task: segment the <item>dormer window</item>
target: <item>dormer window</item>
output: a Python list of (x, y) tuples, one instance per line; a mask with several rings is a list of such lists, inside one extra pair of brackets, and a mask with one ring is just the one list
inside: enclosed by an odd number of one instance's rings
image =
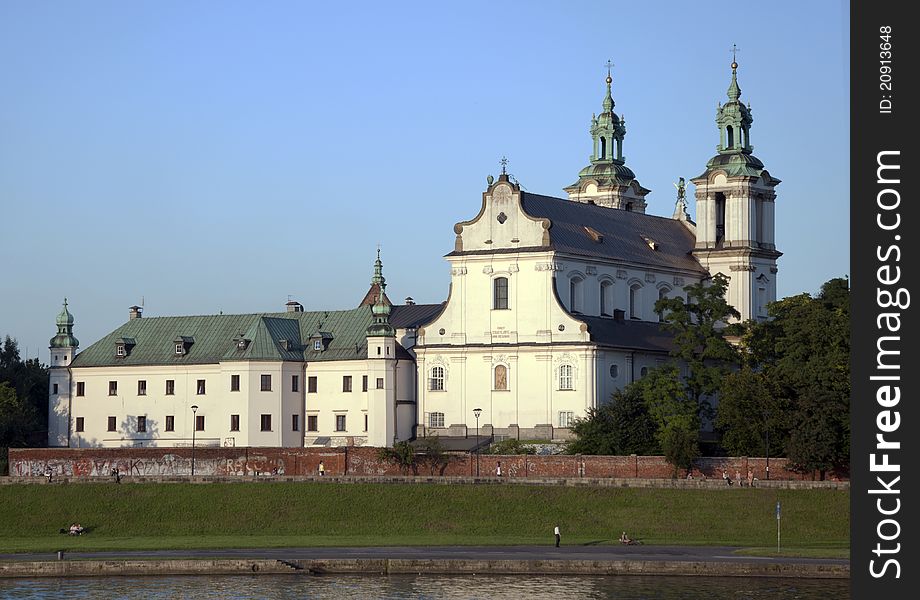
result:
[(326, 350), (334, 337), (331, 332), (317, 331), (309, 337), (310, 346), (314, 352), (322, 352)]
[(649, 247), (651, 249), (657, 251), (658, 249), (658, 243), (654, 240), (648, 237), (644, 236), (642, 236), (642, 238)]
[(323, 349), (323, 345), (321, 340), (318, 339), (313, 341), (313, 350), (316, 351), (322, 351)]
[(280, 339), (279, 343), (282, 349), (285, 351), (291, 350), (292, 346), (290, 340), (284, 339)]
[(118, 358), (125, 358), (130, 354), (131, 350), (135, 344), (134, 338), (119, 338), (115, 340), (115, 356)]
[(179, 336), (172, 342), (174, 343), (175, 355), (177, 357), (185, 355), (188, 351), (190, 347), (194, 342), (194, 338), (187, 336)]
[(126, 354), (126, 352), (124, 344), (116, 344), (116, 356), (119, 357), (124, 357)]

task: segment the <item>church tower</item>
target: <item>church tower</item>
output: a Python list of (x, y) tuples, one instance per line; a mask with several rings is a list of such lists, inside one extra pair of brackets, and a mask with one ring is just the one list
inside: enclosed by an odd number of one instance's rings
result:
[(379, 248), (370, 289), (377, 290), (375, 301), (371, 308), (374, 322), (366, 329), (368, 388), (367, 394), (368, 436), (368, 444), (377, 447), (391, 447), (396, 440), (396, 344), (395, 331), (389, 321), (391, 306), (385, 295), (386, 282), (383, 275)]
[(568, 194), (570, 200), (596, 204), (602, 206), (644, 213), (646, 206), (645, 197), (650, 190), (643, 188), (635, 178), (635, 174), (625, 164), (625, 158), (623, 154), (623, 143), (626, 132), (625, 119), (612, 111), (615, 105), (611, 92), (612, 78), (608, 67), (608, 74), (606, 80), (606, 94), (602, 104), (602, 112), (598, 115), (593, 115), (589, 131), (593, 141), (593, 152), (589, 158), (590, 164), (580, 171), (578, 181), (564, 189)]
[(80, 342), (73, 335), (74, 318), (67, 308), (67, 301), (65, 297), (62, 310), (56, 318), (57, 333), (50, 341), (51, 364), (49, 370), (49, 378), (48, 447), (69, 447), (71, 426), (70, 419), (70, 402), (73, 394), (70, 367)]
[(722, 273), (730, 279), (726, 300), (741, 313), (741, 319), (763, 320), (767, 318), (766, 305), (776, 299), (776, 260), (782, 253), (776, 250), (774, 236), (774, 216), (775, 186), (781, 182), (770, 175), (760, 160), (753, 155), (753, 147), (750, 142), (750, 130), (753, 120), (750, 106), (740, 102), (741, 91), (737, 78), (738, 63), (733, 61), (731, 81), (727, 91), (728, 103), (718, 105), (716, 119), (720, 134), (718, 154), (708, 161), (705, 172), (691, 180), (695, 187), (696, 209), (696, 242), (693, 254), (711, 274)]

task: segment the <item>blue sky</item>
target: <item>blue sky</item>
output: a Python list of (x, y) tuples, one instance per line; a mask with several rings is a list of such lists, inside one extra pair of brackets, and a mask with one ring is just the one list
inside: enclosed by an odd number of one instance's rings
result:
[(181, 1), (59, 2), (5, 0), (0, 5), (0, 223), (4, 252), (0, 290), (0, 333), (18, 337), (21, 349), (48, 362), (47, 345), (64, 295), (76, 317), (75, 333), (85, 348), (127, 319), (127, 307), (144, 299), (147, 316), (276, 311), (292, 296), (311, 310), (355, 307), (368, 288), (377, 243), (381, 244), (390, 298), (440, 303), (447, 295), (450, 274), (443, 256), (453, 248), (452, 224), (477, 214), (487, 175), (500, 172), (499, 158), (508, 156), (509, 170), (529, 191), (562, 197), (590, 155), (589, 119), (602, 105), (606, 60), (613, 60), (615, 110), (628, 120), (624, 156), (642, 184), (651, 190), (648, 213), (671, 215), (676, 179), (701, 174), (718, 141), (714, 112), (730, 81), (731, 45), (737, 43), (742, 100), (752, 103), (754, 152), (783, 183), (777, 188), (778, 295), (816, 291), (825, 280), (849, 273), (849, 5), (845, 2), (740, 3), (727, 10), (725, 2), (353, 2), (349, 3)]

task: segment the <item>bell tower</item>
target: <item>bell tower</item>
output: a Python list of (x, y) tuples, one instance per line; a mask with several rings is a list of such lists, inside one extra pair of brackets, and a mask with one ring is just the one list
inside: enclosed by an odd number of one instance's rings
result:
[(716, 123), (720, 133), (717, 155), (708, 161), (705, 172), (690, 181), (695, 185), (697, 237), (693, 254), (711, 274), (722, 273), (730, 279), (726, 300), (741, 313), (741, 320), (763, 320), (767, 318), (766, 305), (776, 299), (776, 260), (783, 254), (775, 248), (774, 221), (775, 188), (781, 181), (770, 175), (760, 160), (753, 155), (753, 147), (750, 142), (750, 130), (753, 120), (751, 109), (740, 101), (741, 91), (737, 78), (738, 63), (733, 59), (731, 81), (727, 91), (728, 102), (717, 107)]
[(49, 447), (66, 447), (70, 446), (71, 426), (71, 405), (73, 390), (70, 366), (80, 342), (73, 335), (74, 318), (67, 308), (68, 304), (65, 297), (62, 310), (56, 318), (57, 333), (50, 341), (51, 364), (49, 370), (48, 443)]
[(589, 130), (593, 143), (593, 151), (589, 158), (590, 164), (580, 171), (578, 181), (565, 188), (570, 200), (595, 204), (602, 206), (644, 213), (646, 208), (645, 196), (651, 191), (643, 188), (636, 179), (634, 174), (625, 164), (625, 158), (623, 154), (623, 144), (626, 133), (625, 118), (618, 115), (613, 111), (615, 105), (611, 91), (612, 78), (610, 72), (611, 64), (608, 60), (608, 71), (606, 79), (606, 95), (602, 101), (602, 113), (593, 115)]
[(371, 307), (373, 322), (366, 328), (368, 385), (367, 396), (367, 414), (368, 418), (367, 437), (369, 445), (379, 447), (390, 447), (397, 441), (396, 420), (396, 344), (395, 331), (389, 321), (391, 306), (385, 295), (386, 282), (382, 272), (382, 264), (378, 248), (371, 288), (376, 287), (377, 292), (374, 304)]

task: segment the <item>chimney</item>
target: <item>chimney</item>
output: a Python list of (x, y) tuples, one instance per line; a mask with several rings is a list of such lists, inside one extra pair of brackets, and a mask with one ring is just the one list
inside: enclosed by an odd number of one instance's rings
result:
[(299, 302), (291, 300), (286, 303), (286, 312), (304, 312), (304, 308)]
[(411, 296), (407, 296), (405, 299), (405, 305), (415, 305), (415, 301), (414, 300)]
[(135, 305), (130, 307), (129, 308), (129, 320), (132, 320), (141, 318), (143, 309), (142, 307)]
[(624, 322), (625, 318), (625, 310), (619, 309), (614, 309), (614, 319), (618, 322)]

